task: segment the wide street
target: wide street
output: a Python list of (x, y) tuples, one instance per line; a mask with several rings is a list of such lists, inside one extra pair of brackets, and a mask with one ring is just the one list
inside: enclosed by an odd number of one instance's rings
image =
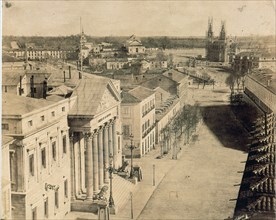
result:
[(229, 107), (228, 98), (228, 91), (223, 82), (224, 77), (221, 78), (220, 86), (213, 90), (210, 85), (203, 89), (190, 89), (190, 97), (201, 106), (202, 113), (205, 117), (198, 133), (198, 140), (183, 148), (182, 156), (164, 178), (156, 189), (138, 218), (139, 219), (224, 219), (230, 216), (233, 216), (236, 200), (239, 190), (239, 186), (234, 186), (240, 183), (243, 174), (237, 171), (243, 171), (244, 167), (244, 163), (240, 163), (246, 160), (247, 154), (246, 155), (247, 134), (233, 115)]

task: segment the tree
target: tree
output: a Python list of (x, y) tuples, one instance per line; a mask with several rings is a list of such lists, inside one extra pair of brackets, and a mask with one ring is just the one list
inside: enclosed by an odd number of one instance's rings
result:
[(169, 48), (171, 43), (169, 38), (167, 37), (163, 37), (160, 39), (160, 43), (163, 50), (167, 49), (168, 48)]

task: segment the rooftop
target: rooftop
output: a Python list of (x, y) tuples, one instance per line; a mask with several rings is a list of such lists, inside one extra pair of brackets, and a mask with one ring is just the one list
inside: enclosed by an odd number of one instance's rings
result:
[(102, 77), (98, 77), (96, 76), (92, 78), (81, 79), (78, 85), (73, 92), (72, 96), (77, 96), (77, 99), (75, 103), (71, 109), (69, 113), (69, 115), (77, 115), (92, 116), (96, 115), (99, 106), (103, 97), (103, 95), (110, 81), (110, 79)]
[(168, 77), (173, 80), (179, 83), (181, 81), (186, 78), (187, 78), (187, 75), (184, 74), (176, 70), (170, 69), (172, 70), (169, 70), (163, 73), (164, 76)]
[(20, 96), (12, 94), (4, 93), (2, 95), (2, 115), (23, 115), (42, 108), (50, 105), (54, 104), (54, 102), (43, 99), (38, 99)]
[(254, 79), (265, 87), (272, 91), (275, 95), (276, 93), (276, 72), (269, 69), (259, 69), (254, 71), (248, 76)]
[(150, 89), (140, 86), (138, 86), (133, 89), (127, 92), (130, 94), (141, 101), (142, 101), (152, 95), (156, 93)]
[(137, 103), (141, 102), (139, 99), (129, 93), (125, 91), (124, 91), (121, 93), (122, 103)]

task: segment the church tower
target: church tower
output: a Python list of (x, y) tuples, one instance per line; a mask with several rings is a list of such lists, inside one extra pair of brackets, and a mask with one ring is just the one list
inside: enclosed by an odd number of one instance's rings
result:
[(206, 34), (206, 58), (209, 59), (210, 59), (210, 57), (211, 51), (210, 51), (212, 46), (214, 34), (213, 33), (213, 18), (209, 18), (208, 21), (208, 30)]
[(222, 40), (226, 40), (226, 34), (225, 25), (225, 21), (222, 21), (221, 26), (220, 36), (219, 39)]
[(79, 50), (80, 48), (79, 55), (79, 63), (80, 63), (79, 67), (82, 72), (83, 66), (83, 53), (82, 49), (85, 45), (86, 41), (87, 43), (86, 39), (82, 25), (81, 21), (81, 17), (80, 20), (80, 41)]

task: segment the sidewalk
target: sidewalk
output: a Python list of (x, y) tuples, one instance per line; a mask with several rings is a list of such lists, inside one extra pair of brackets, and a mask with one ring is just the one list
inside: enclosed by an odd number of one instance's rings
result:
[[(164, 177), (173, 167), (176, 164), (177, 160), (172, 160), (171, 152), (167, 155), (161, 159), (154, 159), (160, 155), (160, 149), (155, 149), (150, 152), (141, 159), (134, 159), (134, 165), (140, 166), (142, 170), (143, 180), (137, 184), (136, 189), (133, 195), (133, 219), (137, 219), (155, 190), (158, 186)], [(129, 196), (129, 200), (125, 208), (119, 211), (118, 215), (115, 216), (111, 216), (110, 220), (125, 219), (131, 219), (131, 202)], [(155, 186), (153, 183), (153, 165), (155, 165)]]

